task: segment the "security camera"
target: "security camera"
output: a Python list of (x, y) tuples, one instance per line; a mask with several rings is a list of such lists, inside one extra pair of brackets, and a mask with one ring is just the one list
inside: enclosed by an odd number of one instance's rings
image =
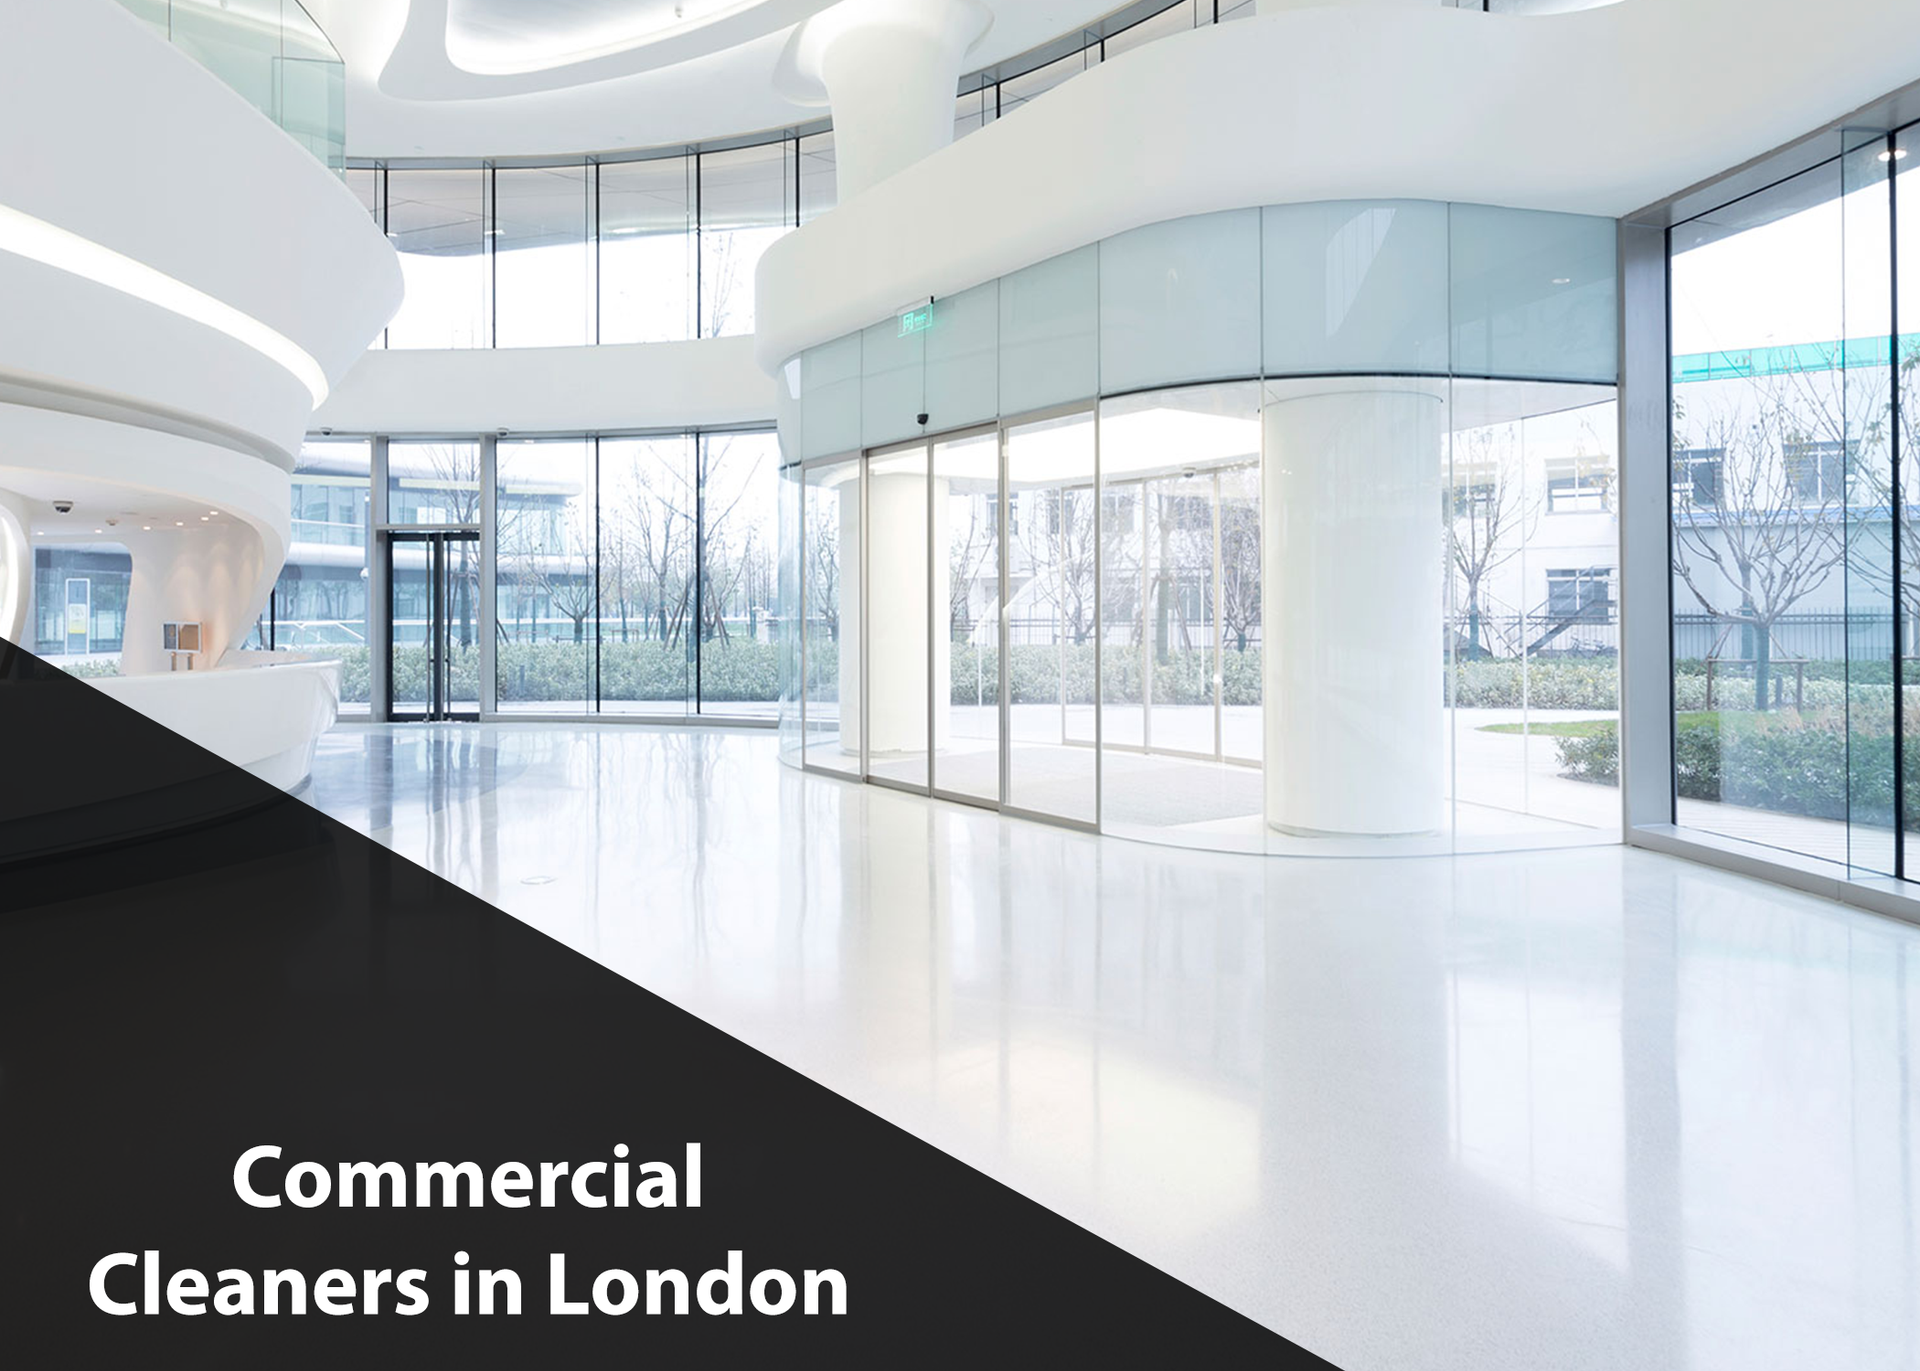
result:
[(323, 427), (319, 430), (322, 436), (331, 436), (333, 432), (332, 427)]
[(53, 500), (52, 506), (56, 512), (63, 515), (71, 512), (75, 503), (71, 500)]
[(497, 429), (497, 436), (506, 436), (512, 431), (506, 427), (501, 427)]

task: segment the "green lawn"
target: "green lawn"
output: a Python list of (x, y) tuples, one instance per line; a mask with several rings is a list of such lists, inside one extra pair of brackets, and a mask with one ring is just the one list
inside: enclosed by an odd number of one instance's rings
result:
[(1616, 727), (1612, 719), (1583, 720), (1537, 723), (1530, 725), (1511, 723), (1483, 725), (1478, 731), (1512, 735), (1531, 734), (1532, 736), (1586, 738), (1595, 737)]

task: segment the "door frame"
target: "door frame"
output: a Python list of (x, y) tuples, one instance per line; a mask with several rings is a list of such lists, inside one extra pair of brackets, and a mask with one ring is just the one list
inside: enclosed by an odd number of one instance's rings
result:
[[(450, 649), (448, 550), (451, 543), (471, 543), (477, 564), (482, 550), (480, 525), (392, 525), (379, 530), (386, 591), (385, 638), (382, 653), (381, 675), (384, 685), (384, 721), (391, 723), (450, 722), (479, 722), (482, 704), (477, 698), (471, 711), (453, 709), (447, 697)], [(392, 680), (395, 624), (392, 609), (395, 590), (394, 553), (398, 544), (419, 544), (427, 550), (429, 678), (427, 703), (423, 709), (401, 704), (395, 697)], [(477, 626), (483, 616), (476, 596), (474, 618)]]

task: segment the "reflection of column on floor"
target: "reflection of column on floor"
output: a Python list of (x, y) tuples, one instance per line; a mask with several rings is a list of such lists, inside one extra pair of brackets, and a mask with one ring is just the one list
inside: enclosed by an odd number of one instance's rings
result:
[(1265, 405), (1266, 727), (1266, 818), (1272, 827), (1286, 832), (1377, 835), (1429, 832), (1441, 828), (1444, 820), (1444, 734), (1441, 623), (1443, 556), (1440, 533), (1442, 403), (1438, 392), (1410, 382), (1398, 390), (1373, 382), (1330, 386), (1328, 392), (1270, 401)]
[[(950, 678), (951, 645), (946, 631), (950, 576), (946, 551), (947, 481), (934, 482), (932, 538), (929, 542), (926, 476), (916, 472), (871, 475), (867, 483), (868, 514), (865, 549), (859, 549), (859, 482), (841, 486), (841, 576), (840, 735), (844, 752), (859, 753), (862, 735), (862, 685), (856, 644), (863, 644), (868, 658), (865, 719), (870, 755), (879, 758), (927, 751), (930, 611), (942, 630), (932, 635), (934, 681), (944, 683)], [(934, 691), (934, 747), (944, 746), (949, 732), (950, 690)], [(860, 602), (860, 582), (868, 580), (864, 616)], [(928, 570), (930, 561), (935, 584), (929, 601)]]

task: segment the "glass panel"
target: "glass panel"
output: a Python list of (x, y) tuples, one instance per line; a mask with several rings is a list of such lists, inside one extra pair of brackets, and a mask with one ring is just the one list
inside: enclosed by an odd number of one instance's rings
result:
[(36, 654), (72, 674), (84, 676), (118, 675), (131, 577), (131, 556), (122, 545), (102, 543), (35, 544), (32, 627), (28, 640)]
[(1000, 116), (1004, 117), (1058, 85), (1099, 63), (1098, 40), (1092, 40), (1090, 46), (1025, 74), (1000, 82), (999, 107)]
[(1262, 750), (1260, 480), (1261, 429), (1258, 386), (1244, 383), (1156, 392), (1107, 401), (1101, 407), (1100, 443), (1103, 511), (1102, 618), (1103, 825), (1111, 829), (1163, 836), (1184, 829), (1207, 834), (1206, 844), (1259, 850), (1263, 839), (1259, 762)]
[(969, 425), (994, 421), (1001, 413), (998, 395), (998, 282), (993, 281), (933, 302), (929, 325), (924, 334), (925, 362), (924, 409), (929, 415), (929, 432), (950, 431)]
[(926, 433), (918, 418), (926, 409), (925, 345), (928, 334), (923, 322), (938, 305), (926, 304), (920, 309), (907, 311), (866, 328), (859, 337), (861, 365), (860, 392), (862, 411), (861, 427), (862, 445), (869, 447), (881, 446)]
[(1672, 536), (1678, 821), (1685, 825), (1845, 863), (1848, 859), (1847, 679), (1845, 425), (1842, 419), (1843, 241), (1841, 165), (1837, 160), (1671, 231), (1673, 377)]
[(796, 464), (782, 468), (779, 474), (779, 555), (778, 612), (773, 628), (779, 652), (780, 683), (779, 746), (782, 759), (798, 764), (801, 750), (800, 706), (801, 639), (800, 579), (801, 557), (801, 470)]
[(699, 156), (699, 200), (701, 333), (705, 336), (748, 334), (754, 329), (754, 274), (760, 257), (769, 245), (793, 227), (795, 216), (795, 188), (789, 184), (790, 147), (785, 141)]
[(1457, 849), (1558, 842), (1617, 833), (1619, 820), (1616, 412), (1609, 388), (1459, 379), (1450, 387), (1450, 428), (1443, 516), (1449, 581), (1447, 634), (1450, 771)]
[(1132, 230), (1100, 243), (1100, 387), (1110, 393), (1193, 380), (1212, 380), (1259, 375), (1261, 367), (1261, 308), (1258, 292), (1248, 287), (1259, 280), (1261, 244), (1260, 211), (1246, 210), (1192, 217)]
[(1446, 205), (1419, 201), (1345, 201), (1266, 208), (1262, 213), (1265, 363), (1268, 374), (1385, 371), (1443, 374), (1448, 370), (1448, 229)]
[(1895, 874), (1896, 697), (1893, 674), (1895, 573), (1890, 512), (1894, 509), (1893, 450), (1894, 356), (1885, 341), (1893, 335), (1893, 265), (1889, 201), (1891, 165), (1885, 135), (1855, 135), (1841, 166), (1842, 338), (1876, 344), (1838, 347), (1838, 385), (1830, 414), (1806, 402), (1815, 392), (1803, 392), (1797, 429), (1785, 436), (1783, 451), (1794, 470), (1838, 463), (1845, 549), (1840, 574), (1845, 616), (1848, 861), (1857, 874)]
[(497, 446), (496, 501), (496, 661), (498, 710), (585, 714), (594, 708), (597, 565), (592, 441), (502, 441)]
[(1009, 722), (1008, 805), (1091, 825), (1097, 818), (1096, 754), (1094, 749), (1097, 507), (1095, 484), (1095, 419), (1090, 411), (1008, 428), (1006, 453), (1009, 499), (1008, 584), (1018, 586), (1008, 605)]
[(1181, 0), (1168, 8), (1106, 37), (1102, 45), (1102, 59), (1109, 62), (1121, 54), (1155, 40), (1192, 29), (1199, 22), (1211, 22), (1212, 0), (1205, 0), (1206, 19), (1199, 19), (1201, 0)]
[(696, 241), (694, 219), (694, 160), (687, 157), (599, 165), (598, 239), (600, 303), (599, 342), (622, 343), (686, 340), (697, 336), (695, 317)]
[(285, 564), (276, 583), (271, 606), (272, 647), (338, 656), (342, 663), (341, 700), (344, 714), (363, 711), (369, 702), (369, 663), (367, 611), (370, 443), (363, 441), (310, 441), (302, 446), (292, 479), (291, 542)]
[(798, 175), (799, 219), (804, 224), (833, 208), (837, 202), (837, 172), (832, 131), (828, 131), (800, 138)]
[(808, 350), (799, 358), (802, 456), (809, 458), (834, 455), (861, 447), (862, 403), (862, 334), (855, 334)]
[(480, 444), (469, 441), (394, 441), (389, 444), (388, 522), (393, 525), (478, 525), (481, 511)]
[(1463, 375), (1615, 382), (1618, 368), (1615, 301), (1616, 225), (1611, 219), (1470, 205), (1452, 205), (1450, 211), (1450, 286), (1453, 371)]
[(499, 169), (494, 174), (494, 213), (495, 345), (500, 347), (579, 346), (593, 341), (589, 292), (589, 169), (582, 165), (525, 169)]
[(1000, 631), (1002, 616), (999, 434), (991, 433), (937, 443), (933, 447), (934, 540), (946, 548), (946, 601), (944, 615), (949, 646), (950, 713), (943, 733), (936, 713), (936, 756), (933, 781), (938, 791), (996, 802), (1000, 799), (1001, 680)]
[(443, 590), (446, 599), (445, 620), (447, 627), (447, 678), (444, 697), (448, 714), (458, 716), (477, 716), (480, 704), (479, 635), (480, 582), (480, 556), (478, 536), (449, 538), (445, 558), (446, 581)]
[(805, 643), (805, 730), (803, 756), (806, 765), (857, 776), (861, 773), (859, 729), (861, 689), (861, 518), (860, 459), (807, 468), (803, 475), (802, 584)]
[(775, 579), (778, 441), (772, 433), (708, 434), (701, 439), (704, 477), (702, 488), (703, 527), (699, 685), (699, 707), (702, 713), (765, 718), (776, 715), (779, 697), (777, 654), (780, 649)]
[(990, 83), (978, 89), (959, 96), (956, 102), (953, 139), (957, 141), (982, 127), (996, 116), (996, 86)]
[(999, 284), (999, 393), (1002, 412), (1011, 416), (1092, 398), (1098, 390), (1099, 247), (1091, 246), (1047, 260), (1002, 278)]
[(388, 346), (396, 348), (467, 348), (491, 346), (491, 287), (485, 219), (485, 171), (477, 169), (443, 170), (392, 169), (388, 173), (388, 235), (400, 256), (406, 298), (388, 328)]
[(600, 709), (607, 713), (679, 716), (688, 712), (693, 696), (694, 545), (696, 534), (696, 476), (694, 442), (688, 435), (647, 439), (602, 439), (599, 443), (599, 565)]
[(1920, 579), (1920, 417), (1920, 175), (1920, 139), (1913, 125), (1894, 137), (1896, 239), (1894, 243), (1898, 288), (1894, 326), (1898, 421), (1897, 425), (1899, 497), (1889, 500), (1900, 581), (1901, 632), (1897, 658), (1904, 768), (1900, 783), (1904, 800), (1903, 871), (1910, 879), (1920, 868), (1920, 768), (1920, 708), (1905, 704), (1920, 673)]
[(391, 541), (389, 689), (389, 712), (397, 717), (422, 716), (430, 711), (433, 703), (432, 660), (433, 585), (431, 547), (426, 537), (410, 538), (395, 536)]
[(918, 787), (928, 785), (930, 577), (928, 479), (928, 448), (922, 444), (903, 451), (873, 456), (868, 462), (866, 496), (868, 504), (866, 565), (871, 569), (866, 610), (868, 663), (866, 718), (868, 775)]

